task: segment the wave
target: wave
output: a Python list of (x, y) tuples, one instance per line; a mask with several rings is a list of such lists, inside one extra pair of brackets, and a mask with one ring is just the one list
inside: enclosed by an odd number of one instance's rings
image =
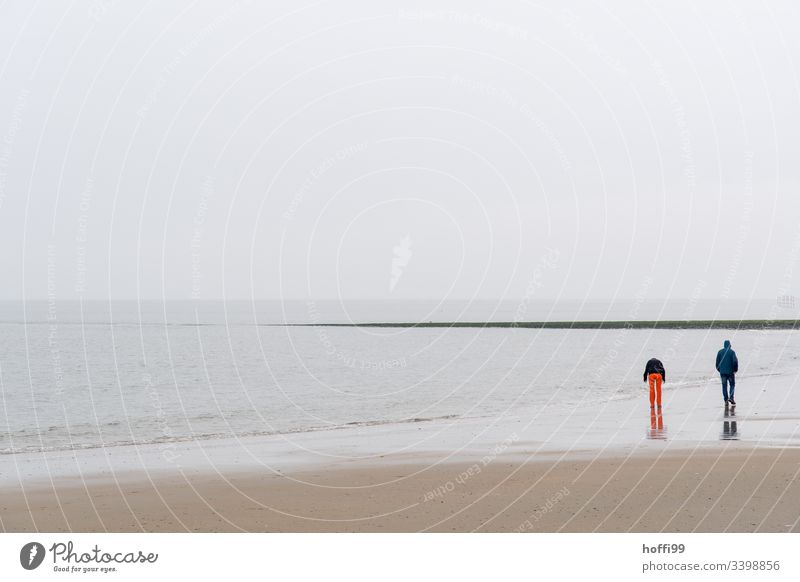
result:
[[(190, 435), (166, 435), (150, 438), (129, 440), (107, 441), (99, 443), (79, 443), (61, 444), (50, 446), (37, 446), (33, 445), (11, 448), (0, 448), (0, 455), (7, 455), (78, 450), (85, 450), (127, 446), (143, 446), (213, 440), (276, 436), (339, 430), (386, 425), (393, 425), (461, 419), (469, 418), (456, 414), (439, 416), (402, 418), (398, 419), (384, 419), (361, 421), (355, 421), (342, 424), (267, 431), (263, 430), (203, 433)], [(44, 432), (51, 432), (55, 427), (51, 427)], [(118, 425), (120, 422), (114, 422), (109, 425)], [(21, 433), (30, 432), (23, 429)], [(45, 433), (39, 432), (37, 437)], [(26, 433), (26, 439), (31, 437)], [(69, 436), (76, 436), (74, 432)]]

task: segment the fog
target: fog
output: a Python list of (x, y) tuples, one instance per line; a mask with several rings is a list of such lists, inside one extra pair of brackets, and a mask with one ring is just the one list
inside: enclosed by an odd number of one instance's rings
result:
[(794, 269), (800, 253), (800, 99), (798, 6), (790, 2), (615, 3), (613, 9), (595, 3), (461, 2), (313, 2), (226, 3), (12, 2), (0, 7), (0, 264), (3, 274), (2, 299), (221, 299), (226, 298), (465, 299), (597, 299), (638, 297), (768, 298), (799, 292)]

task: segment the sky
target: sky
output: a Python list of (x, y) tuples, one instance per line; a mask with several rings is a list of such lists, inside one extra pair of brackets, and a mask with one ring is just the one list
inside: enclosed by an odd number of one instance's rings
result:
[(442, 1), (397, 3), (377, 1), (157, 2), (12, 0), (0, 8), (0, 299), (423, 299), (492, 299), (769, 298), (800, 293), (800, 143), (800, 40), (795, 30), (800, 8), (793, 2), (617, 2), (610, 8), (599, 3)]

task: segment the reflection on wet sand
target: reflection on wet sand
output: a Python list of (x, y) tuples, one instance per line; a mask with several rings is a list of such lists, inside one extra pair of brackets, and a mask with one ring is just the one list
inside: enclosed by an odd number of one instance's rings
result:
[(726, 407), (724, 413), (723, 429), (719, 439), (723, 440), (739, 440), (738, 428), (735, 412), (735, 407)]
[(647, 433), (647, 438), (657, 440), (666, 440), (667, 436), (664, 424), (662, 409), (660, 407), (657, 409), (651, 409), (650, 414), (650, 427)]

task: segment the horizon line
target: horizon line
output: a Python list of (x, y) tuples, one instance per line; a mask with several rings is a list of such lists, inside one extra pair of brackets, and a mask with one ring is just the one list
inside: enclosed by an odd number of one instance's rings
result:
[[(770, 297), (735, 297), (698, 299), (690, 297), (653, 297), (645, 299), (633, 297), (601, 298), (529, 298), (521, 297), (499, 298), (466, 298), (456, 297), (443, 299), (439, 298), (389, 298), (383, 297), (341, 298), (333, 297), (291, 298), (269, 297), (252, 298), (248, 297), (216, 298), (157, 298), (153, 297), (139, 298), (78, 297), (62, 298), (37, 297), (31, 298), (0, 298), (0, 302), (81, 302), (178, 302), (193, 303), (216, 302), (287, 302), (294, 301), (298, 302), (321, 301), (329, 302), (334, 301), (342, 302), (375, 301), (400, 303), (412, 301), (443, 302), (459, 301), (464, 302), (559, 302), (565, 301), (590, 303), (595, 302), (609, 302), (630, 301), (643, 302), (666, 301), (688, 301), (699, 302), (716, 301), (720, 302), (739, 301), (766, 301), (775, 302), (782, 297), (795, 297), (789, 294)], [(800, 296), (796, 296), (799, 304)]]

